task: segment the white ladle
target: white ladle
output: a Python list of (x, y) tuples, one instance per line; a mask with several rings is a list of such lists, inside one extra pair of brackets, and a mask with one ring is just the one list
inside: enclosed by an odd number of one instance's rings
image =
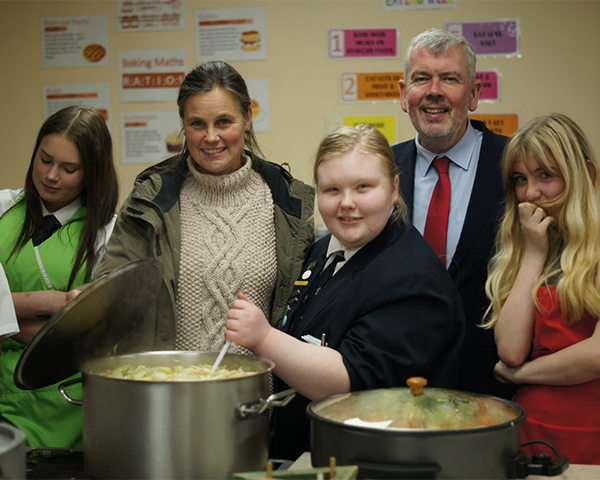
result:
[(231, 343), (231, 341), (230, 340), (226, 340), (226, 341), (215, 362), (209, 374), (213, 374), (219, 366)]

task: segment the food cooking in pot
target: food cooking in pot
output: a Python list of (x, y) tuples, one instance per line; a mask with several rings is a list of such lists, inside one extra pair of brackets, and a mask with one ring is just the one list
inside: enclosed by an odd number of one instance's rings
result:
[(256, 374), (254, 371), (246, 371), (241, 368), (234, 369), (230, 369), (224, 366), (219, 367), (214, 373), (210, 373), (212, 365), (183, 366), (178, 365), (170, 367), (163, 366), (151, 367), (126, 365), (111, 369), (95, 372), (97, 375), (110, 378), (140, 381), (170, 381), (174, 382), (195, 381), (234, 378)]
[(327, 419), (351, 425), (374, 428), (393, 428), (429, 429), (440, 430), (473, 428), (499, 424), (514, 420), (520, 413), (508, 404), (494, 398), (456, 391), (431, 388), (426, 390), (422, 395), (414, 396), (408, 388), (390, 388), (356, 392), (346, 396), (341, 396), (339, 401), (329, 403), (313, 411), (318, 415)]

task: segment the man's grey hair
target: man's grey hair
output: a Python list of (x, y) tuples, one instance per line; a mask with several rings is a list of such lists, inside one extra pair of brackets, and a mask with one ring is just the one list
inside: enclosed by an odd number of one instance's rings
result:
[(461, 46), (466, 54), (468, 63), (470, 85), (473, 85), (476, 78), (476, 53), (474, 48), (470, 42), (463, 36), (454, 33), (439, 29), (433, 28), (421, 33), (412, 39), (406, 52), (404, 70), (405, 79), (407, 82), (411, 54), (413, 50), (417, 50), (424, 49), (434, 54), (444, 53), (455, 46)]

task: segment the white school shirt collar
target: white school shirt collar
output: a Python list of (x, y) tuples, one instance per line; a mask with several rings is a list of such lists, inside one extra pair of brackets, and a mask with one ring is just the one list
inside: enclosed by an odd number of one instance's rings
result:
[(336, 237), (332, 235), (330, 239), (327, 251), (327, 259), (326, 263), (323, 268), (326, 268), (330, 264), (333, 259), (333, 254), (342, 250), (344, 254), (344, 260), (339, 262), (336, 266), (335, 270), (333, 274), (334, 275), (340, 270), (345, 263), (361, 249), (365, 246), (364, 245), (360, 247), (353, 249), (349, 249), (340, 243)]
[[(66, 224), (71, 218), (79, 208), (82, 204), (80, 196), (75, 199), (75, 200), (68, 205), (52, 213), (61, 224), (61, 226)], [(42, 201), (42, 213), (44, 217), (51, 214), (47, 209)]]

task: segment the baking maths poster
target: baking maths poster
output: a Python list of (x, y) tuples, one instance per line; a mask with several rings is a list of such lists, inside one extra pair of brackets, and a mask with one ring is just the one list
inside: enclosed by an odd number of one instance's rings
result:
[(398, 102), (400, 99), (398, 81), (404, 78), (403, 72), (372, 72), (366, 73), (350, 72), (340, 73), (340, 99), (342, 103), (352, 103), (367, 102), (371, 103)]
[(108, 125), (111, 130), (111, 121), (112, 117), (110, 107), (110, 83), (82, 83), (80, 84), (67, 84), (43, 85), (43, 104), (44, 119), (64, 108), (74, 105), (84, 106), (96, 109), (102, 114)]
[(457, 0), (382, 0), (383, 4), (383, 11), (410, 10), (439, 9), (450, 8), (457, 8)]
[(446, 23), (446, 30), (463, 36), (474, 46), (477, 55), (495, 55), (512, 56), (519, 55), (519, 27), (518, 20), (498, 20), (500, 21), (480, 22), (454, 22)]
[(216, 60), (228, 61), (267, 60), (265, 7), (256, 8), (211, 10), (195, 11), (196, 53), (196, 61), (201, 62)]
[(265, 133), (270, 131), (270, 120), (269, 95), (268, 80), (247, 80), (246, 82), (251, 100), (252, 118), (252, 122), (255, 132)]
[(383, 28), (377, 29), (364, 28), (360, 29), (328, 29), (328, 57), (331, 59), (366, 59), (389, 58), (398, 58), (399, 32), (398, 28)]
[(380, 131), (387, 139), (390, 144), (394, 144), (398, 142), (398, 115), (395, 114), (391, 115), (364, 115), (342, 116), (327, 116), (327, 135), (340, 127), (345, 126), (355, 127), (360, 124), (366, 124)]
[(185, 30), (185, 4), (184, 0), (117, 0), (116, 4), (117, 32), (133, 32), (154, 31)]
[(495, 133), (509, 137), (516, 133), (519, 127), (520, 116), (519, 113), (475, 113), (468, 114), (470, 119), (481, 121), (491, 130)]
[(156, 112), (121, 113), (121, 158), (123, 164), (155, 164), (182, 151), (184, 140), (181, 130), (181, 123), (177, 111), (160, 111)]
[(120, 102), (176, 102), (179, 88), (187, 72), (187, 49), (178, 50), (142, 50), (120, 51), (119, 56)]
[(89, 16), (47, 17), (41, 17), (42, 63), (44, 68), (78, 67), (93, 67), (109, 65), (108, 32), (108, 19), (107, 15)]

